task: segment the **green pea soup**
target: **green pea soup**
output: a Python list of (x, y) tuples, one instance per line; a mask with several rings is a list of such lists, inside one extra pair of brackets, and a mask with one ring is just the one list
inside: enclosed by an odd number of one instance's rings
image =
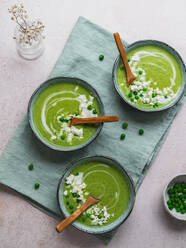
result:
[[(91, 161), (80, 164), (71, 171), (70, 175), (74, 177), (81, 175), (82, 181), (86, 186), (82, 191), (82, 195), (85, 201), (89, 195), (93, 196), (101, 200), (100, 202), (94, 205), (92, 210), (88, 210), (83, 214), (79, 217), (77, 221), (84, 225), (91, 227), (92, 226), (97, 227), (109, 225), (117, 219), (123, 214), (127, 207), (129, 200), (129, 186), (120, 170), (113, 165), (102, 162), (96, 161)], [(63, 191), (64, 196), (63, 196), (65, 207), (70, 214), (76, 210), (84, 201), (79, 200), (80, 195), (77, 193), (72, 193), (73, 189), (72, 184), (71, 186), (67, 182), (64, 186)], [(104, 211), (101, 210), (106, 209), (107, 220), (105, 220)], [(94, 216), (97, 210), (97, 216)]]
[(78, 84), (61, 82), (54, 84), (50, 85), (41, 92), (37, 98), (34, 104), (33, 111), (33, 119), (34, 125), (39, 135), (47, 142), (52, 145), (59, 147), (69, 147), (81, 145), (91, 138), (96, 131), (99, 125), (78, 125), (71, 128), (69, 126), (70, 116), (85, 117), (88, 115), (88, 117), (95, 116), (99, 116), (100, 111), (98, 103), (95, 97), (85, 88)]
[(121, 60), (116, 72), (116, 82), (120, 91), (131, 104), (142, 109), (159, 109), (164, 107), (169, 104), (175, 99), (180, 88), (182, 83), (182, 76), (180, 67), (178, 63), (174, 57), (167, 51), (157, 46), (147, 45), (130, 50), (127, 54), (129, 65), (133, 73), (136, 77), (135, 81), (127, 88), (125, 69)]

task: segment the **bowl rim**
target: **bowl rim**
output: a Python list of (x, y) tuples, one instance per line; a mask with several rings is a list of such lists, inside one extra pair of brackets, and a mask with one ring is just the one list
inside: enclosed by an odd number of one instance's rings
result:
[(170, 184), (177, 178), (181, 176), (185, 176), (186, 178), (186, 173), (184, 174), (178, 174), (170, 179), (166, 185), (165, 186), (163, 192), (163, 201), (165, 209), (167, 212), (168, 213), (177, 220), (184, 221), (186, 221), (186, 217), (185, 219), (180, 218), (174, 214), (173, 213), (173, 212), (168, 209), (166, 201), (167, 189), (168, 189)]
[[(76, 151), (82, 149), (90, 144), (97, 138), (101, 131), (103, 127), (103, 123), (101, 123), (93, 135), (84, 143), (80, 144), (80, 145), (68, 148), (69, 147), (59, 147), (51, 144), (42, 138), (36, 130), (32, 123), (32, 118), (33, 110), (31, 110), (31, 106), (34, 99), (39, 90), (40, 90), (46, 85), (44, 84), (49, 84), (48, 86), (50, 86), (50, 81), (52, 83), (53, 81), (62, 79), (63, 81), (68, 80), (76, 81), (80, 82), (80, 86), (82, 83), (86, 85), (90, 88), (92, 92), (94, 92), (98, 101), (98, 104), (102, 115), (105, 115), (105, 112), (103, 103), (96, 89), (90, 85), (90, 84), (85, 81), (81, 79), (76, 77), (60, 76), (58, 77), (52, 77), (45, 81), (36, 88), (32, 94), (29, 100), (27, 110), (27, 116), (29, 124), (30, 127), (32, 131), (37, 138), (38, 140), (51, 149), (56, 151), (67, 152)], [(87, 90), (89, 91), (90, 90), (83, 86), (81, 87), (83, 87)], [(43, 92), (46, 88), (45, 88), (39, 93)]]
[(78, 226), (74, 225), (74, 223), (70, 224), (72, 225), (77, 229), (83, 232), (89, 233), (92, 234), (100, 234), (107, 233), (119, 227), (123, 222), (127, 220), (131, 213), (134, 208), (136, 197), (136, 191), (134, 182), (132, 178), (124, 168), (118, 161), (111, 157), (110, 156), (100, 155), (96, 154), (98, 155), (88, 156), (86, 156), (71, 162), (70, 163), (70, 167), (66, 168), (62, 176), (59, 180), (57, 188), (57, 200), (59, 209), (62, 216), (64, 216), (64, 218), (69, 217), (63, 211), (63, 210), (61, 207), (59, 196), (60, 192), (60, 188), (62, 181), (64, 177), (68, 171), (70, 172), (74, 166), (78, 163), (87, 159), (91, 159), (93, 160), (96, 158), (101, 158), (110, 160), (110, 161), (115, 163), (120, 167), (122, 171), (128, 178), (130, 182), (132, 187), (133, 199), (131, 207), (127, 215), (122, 221), (112, 228), (112, 226), (109, 230), (105, 230), (99, 231), (93, 231), (82, 229)]
[[(115, 76), (115, 72), (117, 68), (117, 63), (121, 56), (120, 57), (120, 53), (116, 58), (113, 65), (112, 74), (112, 80), (115, 89), (118, 94), (123, 101), (135, 109), (136, 109), (143, 112), (157, 112), (165, 110), (170, 108), (173, 106), (181, 99), (185, 92), (186, 88), (186, 84), (185, 80), (186, 76), (184, 76), (182, 72), (182, 82), (180, 88), (181, 90), (178, 96), (171, 101), (170, 103), (161, 108), (157, 109), (144, 109), (134, 105), (129, 101), (126, 98), (121, 92), (117, 84)], [(185, 73), (186, 71), (186, 67), (184, 62), (180, 54), (171, 46), (164, 42), (157, 40), (152, 39), (148, 39), (146, 40), (139, 40), (128, 45), (126, 45), (126, 50), (131, 49), (132, 47), (141, 43), (149, 43), (153, 43), (154, 46), (162, 45), (173, 51), (173, 53), (175, 53), (178, 58), (177, 60), (172, 54), (171, 54), (175, 59), (178, 63), (178, 59), (181, 65), (182, 64)], [(141, 46), (146, 46), (144, 45), (143, 45)]]

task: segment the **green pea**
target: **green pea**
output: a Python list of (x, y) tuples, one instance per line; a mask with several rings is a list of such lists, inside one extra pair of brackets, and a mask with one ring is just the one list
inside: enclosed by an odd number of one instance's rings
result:
[(138, 73), (140, 74), (138, 75), (142, 75), (143, 73), (144, 72), (140, 70)]
[(185, 208), (184, 207), (183, 205), (180, 205), (180, 208), (181, 210)]
[(156, 97), (158, 95), (156, 93), (152, 93), (152, 98)]
[(137, 92), (135, 91), (132, 93), (135, 95), (137, 95)]
[(129, 100), (132, 102), (135, 100), (132, 98)]
[(169, 205), (168, 207), (171, 211), (174, 207), (172, 205)]
[(63, 134), (61, 137), (61, 140), (65, 140), (65, 136)]
[(75, 116), (78, 116), (80, 113), (79, 112), (75, 112)]
[(71, 209), (75, 208), (71, 205), (70, 204), (69, 209), (73, 210)]
[(175, 189), (173, 188), (172, 187), (172, 192), (175, 193)]
[(76, 171), (75, 176), (78, 176), (80, 174), (77, 172)]
[(100, 54), (102, 55), (99, 55), (99, 60), (102, 61), (104, 59), (104, 55)]
[(97, 114), (97, 112), (95, 108), (93, 111), (93, 114)]
[(174, 187), (177, 188), (179, 188), (179, 184), (177, 183), (175, 183)]
[(178, 191), (179, 193), (182, 192), (182, 188), (180, 187), (178, 187)]
[(167, 203), (169, 206), (171, 204), (171, 200), (168, 200)]
[(178, 206), (176, 209), (176, 212), (180, 212), (180, 208)]
[(62, 117), (58, 119), (62, 122), (68, 122), (70, 120), (63, 118), (65, 117)]
[(180, 194), (180, 198), (183, 199), (184, 199), (184, 194), (182, 194), (184, 193)]
[(82, 222), (85, 222), (86, 219), (84, 218), (82, 218)]
[(79, 203), (82, 201), (80, 199), (76, 199), (76, 202)]
[(127, 129), (128, 125), (128, 123), (124, 122), (122, 125), (123, 130), (124, 129)]
[(92, 108), (92, 105), (88, 105), (87, 109), (90, 110), (92, 110), (93, 106)]
[(158, 103), (154, 103), (153, 107), (155, 108), (158, 107)]
[(175, 194), (173, 193), (171, 193), (170, 196), (171, 199), (175, 197)]
[(178, 202), (178, 198), (175, 198), (175, 202)]
[(168, 190), (168, 194), (171, 194), (172, 192), (172, 188), (169, 188)]
[(143, 91), (147, 91), (147, 88), (143, 88)]
[(183, 189), (183, 193), (186, 193), (186, 189)]
[(77, 193), (72, 193), (73, 198), (74, 197), (77, 197)]
[(34, 165), (32, 164), (31, 163), (28, 167), (28, 168), (30, 171), (34, 169)]
[(87, 213), (87, 217), (90, 217), (92, 215), (89, 213)]
[(130, 98), (132, 97), (132, 93), (130, 92), (128, 95), (129, 99)]
[(126, 136), (123, 132), (120, 137), (121, 140), (124, 140)]
[(98, 219), (101, 219), (103, 217), (100, 215), (98, 215)]
[(186, 184), (184, 182), (182, 185), (183, 190), (184, 189), (186, 189)]
[(164, 95), (164, 98), (167, 99), (169, 97), (166, 95)]
[(143, 94), (142, 93), (138, 96), (143, 97)]
[(120, 66), (120, 69), (124, 69), (124, 65), (122, 63)]
[(143, 129), (139, 129), (139, 135), (143, 135), (144, 134), (144, 130)]
[(68, 200), (66, 203), (66, 205), (69, 205), (70, 204)]
[(39, 183), (35, 183), (34, 187), (36, 188), (34, 189), (38, 189), (40, 186), (40, 184)]
[(185, 208), (184, 210), (183, 208), (181, 211), (182, 214), (185, 214), (186, 212)]
[(174, 208), (176, 204), (177, 203), (173, 202), (171, 203)]
[(64, 117), (60, 117), (59, 119), (62, 123), (65, 119)]
[(129, 57), (128, 60), (129, 63), (131, 61)]
[(139, 98), (138, 94), (137, 96), (136, 94), (135, 99), (138, 100)]

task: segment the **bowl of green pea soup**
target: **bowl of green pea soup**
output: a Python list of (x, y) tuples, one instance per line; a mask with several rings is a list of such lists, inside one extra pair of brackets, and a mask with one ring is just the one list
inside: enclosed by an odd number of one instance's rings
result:
[(32, 130), (38, 139), (44, 144), (50, 148), (59, 151), (74, 151), (83, 148), (92, 142), (99, 134), (103, 126), (103, 124), (70, 126), (70, 119), (73, 117), (95, 117), (104, 115), (104, 106), (96, 90), (86, 82), (78, 78), (60, 77), (52, 78), (43, 83), (33, 94), (30, 100), (28, 108), (28, 119)]
[(178, 175), (176, 176), (172, 179), (169, 182), (166, 186), (164, 190), (163, 195), (164, 205), (166, 210), (170, 215), (179, 220), (186, 221), (186, 174), (181, 174), (183, 175)]
[(168, 109), (177, 103), (184, 93), (186, 79), (185, 66), (181, 56), (171, 47), (167, 44), (156, 40), (143, 40), (134, 43), (126, 47), (125, 49), (127, 56), (128, 62), (132, 72), (136, 78), (129, 87), (127, 86), (125, 68), (120, 56), (117, 57), (114, 64), (112, 77), (115, 88), (120, 97), (129, 105), (139, 110), (147, 112), (153, 112)]
[(129, 216), (133, 208), (135, 200), (135, 187), (132, 179), (121, 165), (115, 160), (109, 157), (101, 156), (96, 155), (96, 156), (82, 158), (71, 165), (71, 166), (62, 177), (59, 182), (57, 194), (59, 207), (63, 216), (67, 217), (79, 208), (86, 200), (90, 196), (100, 199), (100, 201), (86, 210), (77, 220), (72, 223), (73, 226), (82, 231), (90, 233), (99, 234), (108, 232), (114, 229), (123, 223)]

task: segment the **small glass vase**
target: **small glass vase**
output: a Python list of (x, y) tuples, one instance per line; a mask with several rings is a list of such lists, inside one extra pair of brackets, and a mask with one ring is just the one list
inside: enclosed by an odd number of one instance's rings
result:
[(37, 37), (39, 38), (38, 39), (33, 41), (31, 45), (23, 43), (20, 43), (20, 36), (19, 27), (16, 27), (15, 34), (16, 48), (19, 55), (23, 58), (27, 60), (34, 60), (38, 58), (43, 54), (44, 50), (44, 48), (43, 39), (41, 35)]

